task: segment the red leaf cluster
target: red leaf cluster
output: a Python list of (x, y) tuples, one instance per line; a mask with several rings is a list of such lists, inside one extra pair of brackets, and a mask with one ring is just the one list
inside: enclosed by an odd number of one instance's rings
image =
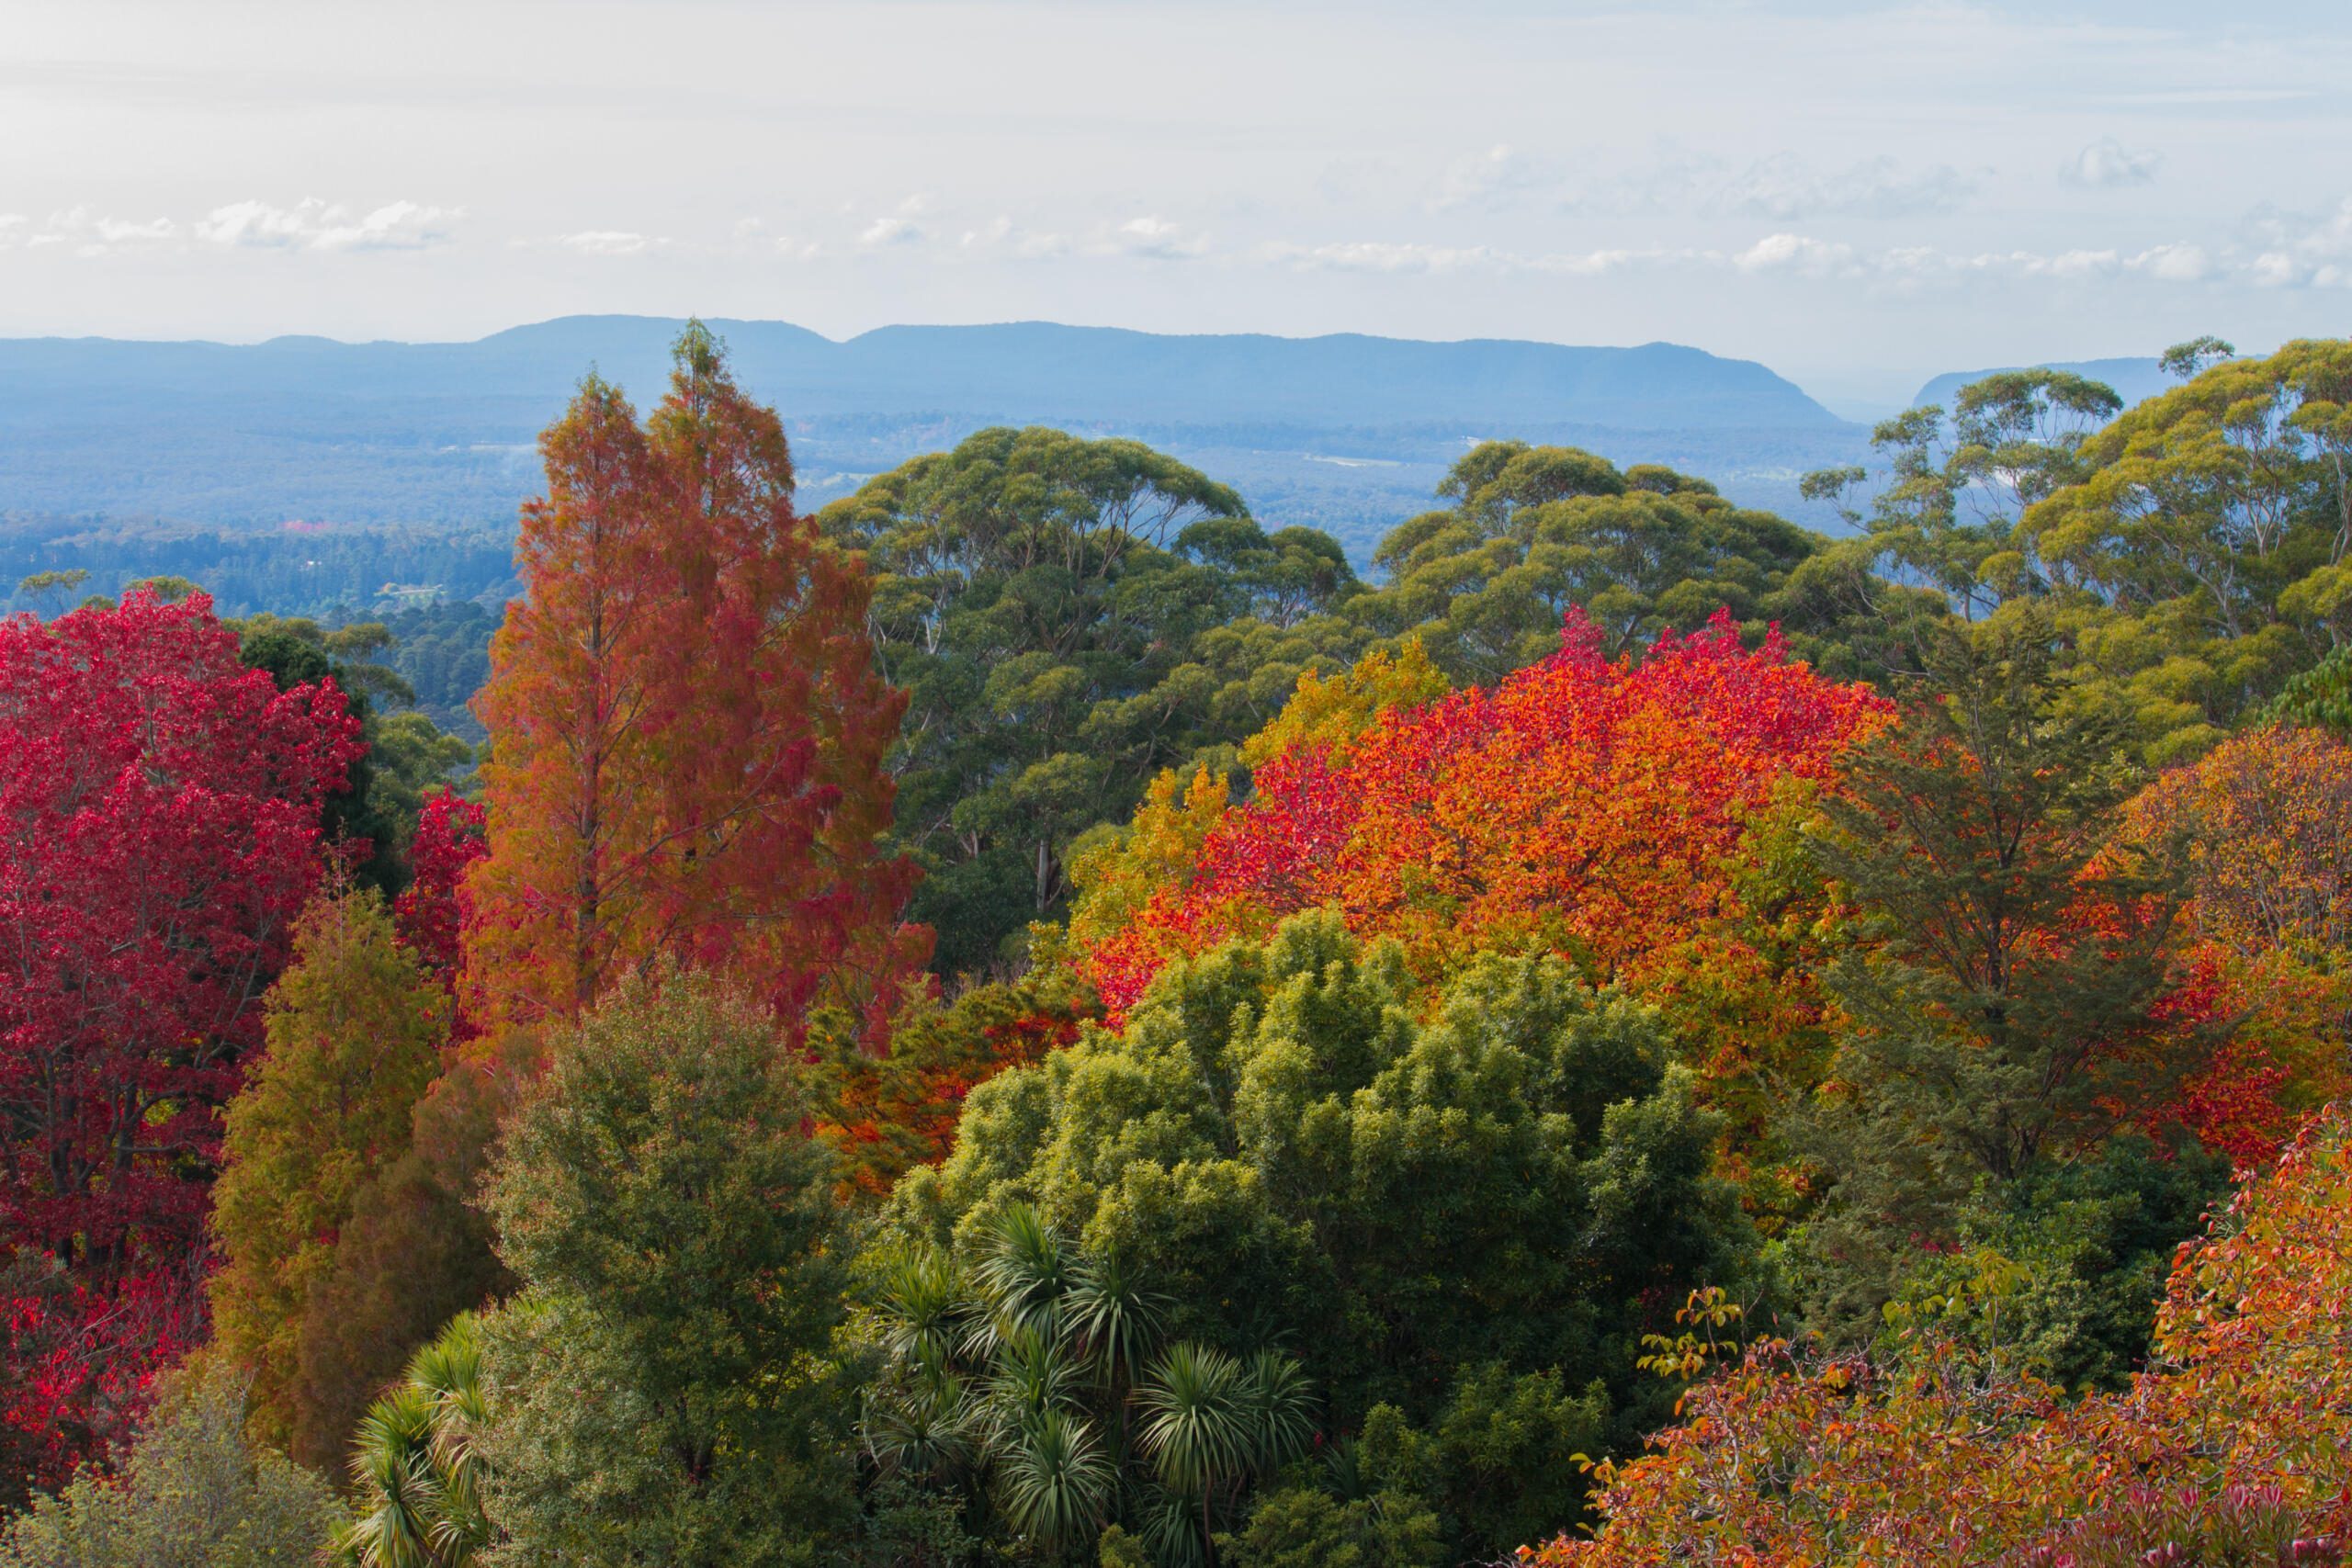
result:
[(1791, 781), (1826, 781), (1840, 750), (1890, 717), (1890, 705), (1864, 688), (1830, 682), (1790, 659), (1776, 629), (1758, 649), (1746, 649), (1727, 611), (1690, 637), (1667, 632), (1639, 659), (1605, 660), (1598, 629), (1572, 609), (1557, 653), (1491, 687), (1464, 690), (1421, 707), (1388, 713), (1342, 757), (1314, 747), (1277, 755), (1257, 771), (1252, 800), (1212, 829), (1190, 884), (1157, 891), (1131, 922), (1088, 954), (1088, 972), (1114, 1019), (1135, 1001), (1166, 962), (1235, 936), (1262, 934), (1284, 915), (1311, 907), (1336, 908), (1360, 933), (1398, 938), (1415, 963), (1436, 971), (1476, 950), (1541, 945), (1577, 955), (1599, 976), (1638, 974), (1645, 963), (1727, 913), (1733, 897), (1726, 872), (1750, 823)]
[[(241, 667), (237, 641), (201, 594), (173, 605), (134, 590), (118, 608), (84, 608), (45, 626), (28, 615), (0, 622), (0, 1240), (28, 1268), (63, 1268), (67, 1280), (35, 1305), (17, 1294), (0, 1303), (20, 1337), (73, 1345), (67, 1361), (102, 1360), (143, 1280), (180, 1269), (200, 1250), (208, 1172), (219, 1154), (221, 1107), (240, 1083), (240, 1055), (258, 1039), (263, 995), (286, 959), (288, 924), (321, 875), (320, 807), (363, 750), (359, 725), (331, 679), (279, 694), (268, 673)], [(62, 1393), (57, 1378), (34, 1377), (33, 1406)], [(92, 1387), (120, 1382), (102, 1371)]]
[(446, 787), (424, 798), (410, 852), (411, 884), (395, 900), (394, 912), (401, 942), (415, 953), (420, 963), (448, 985), (454, 987), (459, 967), (461, 936), (470, 903), (463, 883), (469, 868), (486, 853), (485, 808)]

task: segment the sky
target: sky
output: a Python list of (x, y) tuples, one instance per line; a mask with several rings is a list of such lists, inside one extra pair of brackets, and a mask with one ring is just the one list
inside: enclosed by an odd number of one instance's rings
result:
[(0, 335), (446, 340), (590, 310), (790, 320), (838, 338), (884, 324), (1042, 319), (1162, 331), (1684, 344), (1769, 364), (1845, 412), (1898, 405), (1930, 374), (2009, 363), (2147, 354), (2206, 332), (2252, 350), (2352, 325), (2352, 4), (2155, 0), (2018, 4), (1309, 4), (1097, 0), (995, 4), (474, 0), (451, 5), (0, 0)]

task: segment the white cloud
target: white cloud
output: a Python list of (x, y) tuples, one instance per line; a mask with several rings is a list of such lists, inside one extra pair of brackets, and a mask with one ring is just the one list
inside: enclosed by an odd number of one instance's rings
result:
[(44, 224), (27, 240), (29, 247), (69, 245), (78, 256), (95, 256), (172, 241), (179, 236), (179, 226), (166, 217), (144, 220), (125, 220), (99, 213), (85, 205), (51, 214)]
[(1741, 271), (1752, 273), (1791, 272), (1808, 276), (1845, 276), (1856, 271), (1856, 254), (1851, 245), (1781, 231), (1768, 236), (1732, 257), (1732, 264)]
[(1116, 227), (1094, 248), (1101, 254), (1167, 261), (1196, 259), (1208, 252), (1208, 240), (1175, 222), (1154, 215), (1140, 216)]
[(1068, 254), (1071, 248), (1069, 239), (1058, 232), (1028, 231), (1014, 223), (1010, 217), (1001, 215), (980, 227), (963, 231), (957, 245), (960, 251), (972, 256), (1009, 255), (1024, 260), (1053, 259)]
[(1507, 144), (1497, 144), (1484, 151), (1464, 154), (1452, 161), (1441, 174), (1429, 205), (1439, 211), (1468, 207), (1504, 208), (1529, 193), (1556, 187), (1561, 178), (1559, 172), (1550, 165), (1518, 152)]
[(918, 244), (929, 238), (927, 231), (914, 220), (930, 211), (932, 199), (924, 193), (914, 193), (903, 199), (893, 212), (872, 220), (856, 238), (857, 244), (868, 249)]
[(2060, 179), (2069, 185), (2089, 188), (2103, 188), (2146, 184), (2154, 179), (2162, 162), (2161, 154), (2152, 150), (2131, 150), (2109, 135), (2083, 148), (2060, 169)]
[(2262, 288), (2352, 285), (2352, 197), (2346, 197), (2334, 211), (2317, 216), (2265, 206), (2249, 214), (2245, 228), (2261, 249), (2247, 269), (2250, 280)]
[(764, 220), (755, 217), (744, 217), (735, 223), (732, 235), (734, 248), (740, 253), (772, 254), (797, 261), (815, 260), (829, 253), (821, 243), (795, 236), (770, 232)]
[(2199, 281), (2213, 276), (2218, 270), (2205, 248), (2193, 244), (2176, 243), (2154, 246), (2131, 258), (2124, 265), (2166, 281), (2184, 282)]
[(858, 244), (869, 248), (910, 244), (921, 242), (925, 236), (924, 231), (907, 219), (892, 216), (887, 216), (874, 220), (857, 237)]
[[(1487, 246), (1459, 247), (1394, 242), (1349, 242), (1310, 245), (1277, 242), (1256, 248), (1255, 260), (1298, 269), (1408, 275), (1470, 272), (1548, 274), (1585, 277), (1631, 270), (1725, 270), (1753, 276), (1847, 281), (1904, 288), (1986, 276), (2070, 281), (2137, 276), (2165, 283), (2196, 282), (2227, 275), (2233, 264), (2199, 245), (2183, 243), (2154, 245), (2128, 256), (2113, 249), (1961, 253), (1922, 245), (1864, 251), (1849, 243), (1792, 231), (1777, 231), (1733, 252), (1702, 247), (1647, 247), (1531, 254)], [(2345, 226), (2352, 231), (2352, 204), (2347, 204)]]
[(1303, 269), (1397, 274), (1443, 273), (1471, 268), (1505, 268), (1523, 264), (1522, 259), (1482, 246), (1462, 248), (1405, 243), (1350, 242), (1308, 246), (1279, 242), (1261, 249), (1261, 259)]
[(1892, 156), (1879, 155), (1830, 173), (1816, 172), (1792, 154), (1784, 152), (1755, 162), (1711, 194), (1704, 205), (1712, 211), (1785, 221), (1818, 217), (1895, 218), (1954, 210), (1974, 192), (1975, 183), (1947, 164), (1907, 172)]
[(287, 209), (254, 199), (217, 207), (193, 226), (198, 239), (228, 247), (295, 249), (323, 252), (424, 249), (447, 241), (449, 223), (462, 216), (462, 211), (401, 199), (361, 213), (343, 205), (310, 197)]
[(553, 237), (551, 243), (583, 255), (605, 257), (621, 257), (639, 255), (667, 247), (670, 243), (667, 238), (632, 231), (605, 230), (586, 230)]
[(1684, 248), (1604, 249), (1587, 252), (1530, 254), (1482, 245), (1463, 247), (1386, 242), (1351, 242), (1307, 245), (1278, 242), (1258, 247), (1257, 259), (1298, 269), (1395, 274), (1442, 274), (1472, 271), (1498, 273), (1532, 273), (1590, 276), (1646, 265), (1721, 264), (1722, 253)]

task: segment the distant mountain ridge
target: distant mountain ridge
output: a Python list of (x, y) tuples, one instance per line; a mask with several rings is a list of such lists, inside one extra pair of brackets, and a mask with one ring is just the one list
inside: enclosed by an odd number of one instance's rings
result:
[[(2072, 372), (2108, 385), (2119, 394), (2126, 409), (2146, 398), (2169, 389), (2177, 382), (2163, 371), (2156, 357), (2123, 357), (2075, 362), (2050, 362), (2039, 367)], [(1972, 371), (1947, 373), (1930, 379), (1912, 400), (1911, 407), (1938, 406), (1951, 412), (1956, 393), (1969, 382), (2004, 371), (2035, 367), (2007, 366)]]
[[(1422, 341), (1346, 334), (1295, 339), (1252, 334), (1184, 336), (1032, 321), (989, 325), (885, 327), (838, 342), (784, 321), (714, 320), (743, 380), (794, 412), (862, 413), (933, 410), (1036, 418), (1108, 418), (1183, 423), (1300, 423), (1334, 426), (1451, 419), (1511, 419), (1634, 429), (1837, 425), (1836, 416), (1766, 367), (1660, 342), (1632, 347), (1582, 347), (1514, 340)], [(383, 396), (452, 390), (456, 376), (474, 393), (560, 396), (592, 363), (640, 398), (657, 390), (680, 320), (578, 315), (507, 330), (470, 343), (419, 344), (283, 337), (251, 345), (56, 338), (0, 340), (0, 375), (40, 378), (51, 389), (141, 386), (157, 390), (336, 390)]]
[[(1048, 323), (885, 327), (838, 343), (787, 321), (712, 320), (745, 387), (783, 412), (811, 506), (917, 453), (943, 448), (987, 423), (1038, 423), (1144, 439), (1238, 487), (1262, 521), (1326, 526), (1363, 562), (1389, 525), (1426, 506), (1447, 466), (1476, 439), (1513, 437), (1582, 445), (1621, 462), (1661, 461), (1715, 479), (1736, 500), (1790, 508), (1802, 470), (1849, 459), (1861, 434), (1766, 367), (1669, 344), (1594, 348), (1501, 339), (1441, 343), (1376, 337), (1177, 336)], [(84, 520), (96, 528), (275, 529), (288, 522), (492, 531), (512, 527), (517, 503), (540, 484), (534, 441), (592, 366), (645, 405), (660, 395), (682, 320), (577, 315), (511, 329), (469, 343), (413, 344), (284, 337), (255, 344), (54, 338), (0, 340), (0, 517)]]

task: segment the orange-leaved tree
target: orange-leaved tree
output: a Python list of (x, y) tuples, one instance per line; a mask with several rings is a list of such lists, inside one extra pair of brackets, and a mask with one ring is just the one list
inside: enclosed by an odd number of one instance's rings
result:
[(2198, 761), (2169, 772), (2131, 803), (2128, 829), (2140, 838), (2175, 842), (2187, 863), (2183, 993), (2199, 1006), (2237, 1021), (2233, 1043), (2187, 1088), (2188, 1105), (2211, 1130), (2208, 1141), (2251, 1163), (2264, 1158), (2290, 1132), (2297, 1114), (2345, 1089), (2344, 1044), (2352, 1032), (2352, 745), (2320, 730), (2267, 725), (2235, 736)]
[(877, 676), (864, 623), (867, 591), (861, 562), (825, 545), (792, 506), (793, 471), (781, 421), (735, 385), (718, 343), (697, 322), (678, 340), (668, 394), (642, 425), (618, 389), (592, 376), (542, 441), (549, 491), (525, 507), (517, 554), (526, 590), (492, 644), (491, 678), (475, 704), (492, 737), (483, 772), (489, 852), (469, 875), (463, 981), (472, 1016), (492, 1033), (575, 1017), (625, 974), (656, 962), (724, 970), (793, 1022), (816, 1005), (838, 1006), (876, 1029), (922, 956), (922, 935), (899, 922), (912, 868), (876, 852), (893, 798), (884, 757), (896, 734), (903, 699)]
[(1826, 781), (1845, 747), (1887, 721), (1890, 705), (1865, 688), (1831, 682), (1788, 657), (1777, 632), (1750, 650), (1726, 613), (1689, 637), (1666, 632), (1639, 658), (1605, 659), (1594, 626), (1572, 609), (1558, 653), (1497, 683), (1381, 714), (1375, 726), (1341, 749), (1314, 739), (1265, 761), (1255, 772), (1253, 798), (1208, 828), (1191, 878), (1153, 891), (1124, 927), (1091, 947), (1088, 972), (1114, 1016), (1134, 1002), (1166, 962), (1235, 936), (1263, 934), (1286, 915), (1317, 906), (1337, 909), (1359, 933), (1398, 938), (1413, 964), (1432, 977), (1479, 950), (1542, 948), (1571, 953), (1597, 978), (1639, 978), (1665, 954), (1726, 915), (1736, 899), (1728, 872), (1748, 830), (1790, 790)]
[(2181, 1247), (2158, 1318), (2154, 1357), (2124, 1390), (2071, 1402), (2006, 1362), (1999, 1350), (1966, 1350), (1926, 1323), (1897, 1363), (1815, 1356), (1770, 1339), (1683, 1396), (1679, 1424), (1653, 1439), (1653, 1451), (1622, 1466), (1598, 1465), (1600, 1525), (1590, 1537), (1522, 1550), (1521, 1562), (1542, 1568), (1630, 1568), (1695, 1562), (1778, 1565), (2015, 1563), (2048, 1568), (2207, 1563), (2340, 1564), (2352, 1532), (2352, 1325), (2342, 1307), (2352, 1290), (2352, 1136), (2340, 1114), (2315, 1121), (2267, 1176), (2243, 1189), (2207, 1240)]

